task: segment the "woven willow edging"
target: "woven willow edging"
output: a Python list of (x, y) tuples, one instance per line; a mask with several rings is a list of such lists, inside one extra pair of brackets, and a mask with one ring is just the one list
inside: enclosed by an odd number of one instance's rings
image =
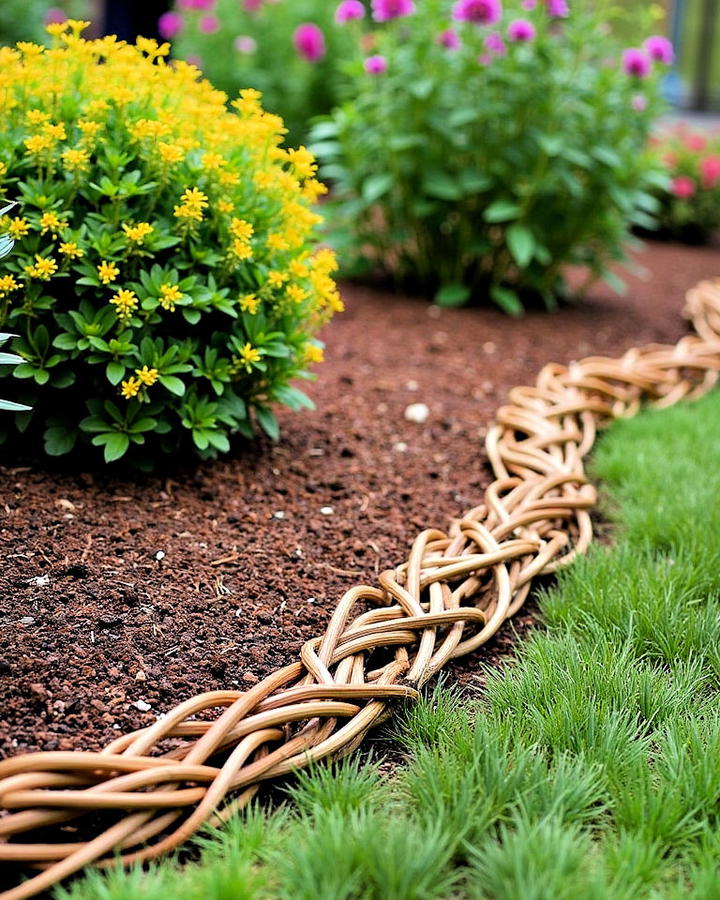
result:
[[(432, 529), (420, 533), (405, 564), (379, 575), (379, 587), (355, 586), (343, 596), (323, 636), (306, 642), (300, 660), (279, 670), (247, 692), (213, 690), (178, 705), (154, 725), (120, 737), (100, 752), (38, 752), (0, 761), (0, 864), (19, 863), (41, 870), (35, 877), (0, 895), (0, 900), (21, 900), (46, 889), (89, 863), (111, 865), (118, 853), (125, 863), (152, 859), (184, 843), (205, 821), (219, 824), (250, 802), (262, 781), (283, 775), (314, 760), (351, 752), (373, 726), (389, 715), (393, 701), (416, 697), (418, 689), (450, 660), (480, 648), (522, 605), (536, 576), (554, 572), (585, 551), (593, 538), (590, 514), (597, 495), (585, 476), (583, 460), (593, 446), (598, 426), (636, 413), (644, 399), (662, 407), (703, 394), (716, 383), (720, 369), (720, 281), (702, 283), (688, 294), (688, 313), (699, 336), (686, 336), (676, 345), (632, 349), (619, 359), (592, 357), (568, 366), (548, 365), (541, 371), (535, 387), (515, 387), (487, 437), (487, 450), (496, 478), (486, 491), (484, 503), (471, 510), (446, 533)], [(104, 812), (96, 838), (71, 843), (71, 833), (56, 829), (54, 839), (39, 843), (17, 842), (15, 838), (48, 826), (62, 826), (86, 814)]]

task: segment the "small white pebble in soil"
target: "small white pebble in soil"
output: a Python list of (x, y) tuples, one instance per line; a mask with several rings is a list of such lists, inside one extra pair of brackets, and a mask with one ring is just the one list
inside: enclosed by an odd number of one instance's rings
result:
[(429, 407), (424, 403), (415, 403), (407, 406), (404, 412), (404, 418), (408, 421), (420, 424), (425, 423), (429, 417), (430, 411)]
[(146, 681), (146, 676), (144, 671), (139, 669), (135, 676), (135, 680), (138, 681)]
[(308, 455), (316, 457), (323, 456), (325, 453), (324, 449), (320, 448), (310, 448)]
[(31, 578), (28, 582), (29, 586), (38, 587), (43, 587), (49, 585), (50, 581), (50, 575), (45, 573), (44, 575), (38, 576)]
[(158, 561), (160, 561), (164, 559), (166, 555), (164, 551), (160, 550), (158, 550), (155, 554), (154, 558)]
[(302, 549), (299, 547), (297, 547), (294, 552), (296, 557), (299, 558), (303, 558), (304, 555)]
[(320, 508), (320, 512), (322, 515), (329, 516), (334, 514), (334, 508), (330, 506), (325, 506)]
[(491, 354), (495, 353), (496, 347), (495, 343), (491, 341), (488, 341), (483, 344), (483, 349), (486, 354)]
[(282, 510), (277, 510), (272, 513), (273, 518), (281, 520), (285, 518), (285, 512)]
[(20, 618), (20, 623), (24, 625), (30, 625), (34, 624), (35, 620), (34, 617), (27, 616)]
[(139, 711), (146, 712), (152, 709), (150, 704), (143, 700), (138, 700), (133, 704)]
[(406, 389), (411, 392), (416, 392), (419, 388), (419, 383), (415, 380), (408, 380), (405, 384)]
[(309, 597), (306, 602), (309, 604), (312, 604), (316, 602), (316, 598), (314, 597)]
[(406, 442), (402, 441), (397, 441), (393, 446), (393, 448), (396, 452), (403, 453), (407, 452), (408, 446)]

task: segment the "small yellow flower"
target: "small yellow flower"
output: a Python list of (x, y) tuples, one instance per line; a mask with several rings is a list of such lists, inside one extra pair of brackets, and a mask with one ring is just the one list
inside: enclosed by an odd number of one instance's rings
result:
[(119, 289), (116, 293), (110, 300), (111, 304), (115, 305), (117, 314), (120, 320), (125, 320), (130, 319), (134, 311), (138, 305), (138, 300), (134, 291), (125, 289)]
[(48, 34), (55, 37), (59, 37), (65, 33), (67, 29), (66, 22), (55, 22), (47, 24), (45, 29)]
[(15, 217), (10, 223), (8, 227), (8, 232), (13, 239), (17, 239), (28, 234), (29, 230), (29, 226), (27, 220), (21, 217)]
[(208, 198), (206, 194), (195, 187), (185, 189), (180, 199), (182, 204), (202, 210), (208, 207)]
[(248, 241), (237, 238), (233, 240), (231, 247), (231, 252), (234, 257), (239, 260), (243, 260), (250, 259), (253, 255), (252, 247)]
[(254, 228), (252, 224), (241, 218), (233, 217), (229, 227), (230, 234), (235, 238), (247, 241), (251, 238), (254, 233)]
[(21, 286), (12, 274), (7, 274), (9, 275), (0, 276), (0, 293), (4, 295), (5, 294), (20, 288)]
[(48, 211), (43, 214), (40, 219), (41, 233), (43, 235), (49, 232), (53, 234), (57, 234), (57, 232), (67, 227), (68, 224), (66, 220), (61, 220), (56, 213), (52, 211)]
[(219, 200), (216, 205), (217, 209), (220, 213), (225, 214), (232, 212), (234, 208), (234, 204), (232, 202), (225, 200)]
[(54, 141), (63, 140), (67, 138), (65, 124), (61, 122), (55, 124), (51, 122), (45, 122), (42, 127), (42, 133)]
[(142, 385), (141, 381), (133, 376), (126, 381), (122, 381), (121, 386), (121, 394), (125, 399), (130, 399), (136, 396), (139, 392)]
[(180, 146), (166, 142), (160, 141), (157, 146), (158, 153), (163, 161), (170, 164), (179, 163), (185, 156), (185, 151)]
[(288, 160), (291, 165), (295, 175), (300, 178), (310, 178), (317, 172), (317, 165), (314, 157), (306, 147), (302, 146), (296, 149), (290, 148), (286, 151)]
[(276, 233), (268, 234), (267, 241), (267, 247), (272, 250), (279, 251), (285, 251), (289, 249), (289, 245), (286, 239), (281, 235)]
[(243, 312), (248, 312), (251, 316), (256, 313), (261, 301), (254, 294), (248, 294), (242, 297), (239, 300), (240, 307)]
[(149, 368), (146, 364), (140, 369), (136, 369), (135, 372), (142, 384), (148, 386), (153, 385), (157, 380), (159, 375), (158, 370), (154, 368)]
[(95, 137), (102, 127), (101, 123), (97, 121), (85, 119), (82, 119), (77, 122), (78, 127), (82, 133), (84, 138), (91, 138)]
[(253, 347), (249, 342), (246, 342), (240, 351), (240, 360), (248, 372), (250, 372), (253, 364), (259, 362), (261, 358), (261, 355), (258, 349)]
[(115, 281), (119, 274), (119, 269), (113, 262), (101, 261), (101, 263), (97, 266), (98, 276), (103, 285), (107, 285)]
[(82, 258), (84, 255), (84, 250), (79, 247), (77, 243), (73, 241), (60, 243), (59, 248), (59, 252), (72, 259)]
[(322, 363), (324, 360), (324, 353), (323, 349), (315, 344), (307, 344), (305, 348), (305, 361), (309, 363)]
[(63, 152), (61, 155), (65, 168), (71, 172), (80, 172), (86, 170), (89, 166), (90, 157), (88, 152), (84, 149), (71, 148)]
[(28, 111), (25, 117), (28, 124), (35, 125), (40, 125), (50, 120), (50, 116), (46, 111), (35, 108)]
[(123, 224), (122, 228), (128, 240), (140, 245), (144, 242), (145, 238), (154, 231), (154, 227), (148, 223), (144, 222), (140, 222), (133, 225)]
[(38, 155), (49, 149), (53, 143), (52, 139), (46, 135), (34, 135), (24, 140), (24, 144), (29, 153), (34, 155)]
[(167, 283), (163, 283), (160, 288), (161, 295), (159, 299), (160, 304), (164, 310), (174, 312), (176, 302), (182, 298), (182, 293), (178, 285), (172, 285)]
[(275, 270), (271, 270), (268, 274), (267, 279), (267, 283), (270, 288), (280, 288), (288, 279), (288, 274)]
[(57, 264), (53, 258), (45, 258), (36, 253), (35, 258), (35, 264), (25, 267), (26, 274), (31, 278), (43, 281), (49, 281), (52, 276), (57, 272), (58, 268)]
[(213, 152), (207, 152), (202, 156), (201, 165), (204, 170), (210, 172), (217, 171), (223, 168), (227, 164), (225, 159), (220, 154)]
[(286, 294), (292, 302), (298, 304), (300, 303), (308, 297), (308, 292), (297, 285), (291, 283), (287, 288)]

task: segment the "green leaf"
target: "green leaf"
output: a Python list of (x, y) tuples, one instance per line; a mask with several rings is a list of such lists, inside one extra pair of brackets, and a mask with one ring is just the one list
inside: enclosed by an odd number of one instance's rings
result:
[(521, 316), (524, 311), (522, 304), (517, 294), (513, 291), (507, 288), (497, 285), (490, 288), (490, 293), (493, 300), (503, 311), (512, 316)]
[(110, 383), (115, 386), (119, 384), (125, 373), (125, 366), (117, 360), (112, 360), (107, 364), (106, 373), (107, 378)]
[(428, 196), (439, 199), (453, 201), (460, 199), (463, 194), (456, 180), (444, 172), (437, 170), (428, 173), (423, 180), (422, 185), (423, 192)]
[(47, 429), (44, 433), (44, 448), (46, 453), (51, 456), (60, 456), (71, 452), (75, 446), (76, 440), (76, 432), (61, 426), (55, 426)]
[(535, 246), (535, 241), (532, 233), (526, 226), (516, 223), (509, 226), (506, 232), (506, 238), (509, 249), (515, 261), (521, 268), (525, 268), (529, 263), (533, 257)]
[(471, 295), (470, 289), (465, 285), (458, 283), (449, 283), (442, 286), (436, 294), (434, 300), (437, 305), (443, 307), (459, 307), (464, 305), (469, 299)]
[(202, 315), (201, 311), (196, 309), (190, 308), (183, 308), (182, 313), (186, 321), (190, 324), (197, 324), (200, 320)]
[(364, 180), (362, 187), (362, 197), (368, 204), (373, 203), (389, 191), (393, 183), (393, 177), (388, 173), (373, 174)]
[(104, 457), (106, 463), (112, 462), (121, 458), (126, 452), (130, 444), (129, 438), (127, 434), (119, 432), (114, 432), (107, 435), (107, 440), (105, 444)]
[(185, 383), (179, 378), (169, 375), (160, 375), (158, 379), (159, 383), (176, 396), (184, 396), (186, 389)]
[(258, 422), (263, 431), (273, 440), (278, 440), (280, 434), (278, 421), (273, 412), (268, 407), (258, 406), (255, 411)]
[(518, 204), (513, 201), (505, 199), (500, 199), (495, 201), (486, 208), (483, 216), (486, 221), (492, 223), (499, 223), (507, 221), (517, 217), (520, 211)]

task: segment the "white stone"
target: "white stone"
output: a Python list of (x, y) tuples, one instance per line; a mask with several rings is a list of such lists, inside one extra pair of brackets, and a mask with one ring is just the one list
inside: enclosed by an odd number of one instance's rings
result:
[(329, 516), (334, 514), (334, 508), (330, 506), (325, 506), (320, 509), (320, 512), (322, 515)]
[(404, 412), (404, 418), (408, 421), (413, 422), (418, 424), (422, 424), (426, 422), (430, 414), (430, 408), (424, 403), (415, 403), (407, 406)]

